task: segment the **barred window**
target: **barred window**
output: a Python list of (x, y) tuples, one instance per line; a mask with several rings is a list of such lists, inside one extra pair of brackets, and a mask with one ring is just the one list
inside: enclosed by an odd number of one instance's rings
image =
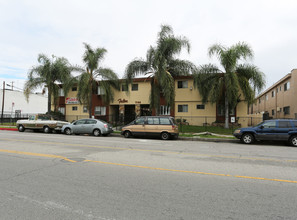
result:
[(188, 105), (178, 105), (178, 112), (188, 112)]
[(96, 106), (95, 109), (95, 115), (106, 115), (106, 106)]
[(160, 115), (170, 115), (170, 106), (166, 106), (162, 105), (160, 107)]

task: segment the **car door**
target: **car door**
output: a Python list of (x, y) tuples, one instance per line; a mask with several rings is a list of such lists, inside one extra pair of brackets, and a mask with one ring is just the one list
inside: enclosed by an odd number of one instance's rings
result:
[(260, 140), (277, 140), (276, 134), (276, 121), (267, 121), (262, 124), (261, 124), (257, 130), (257, 139)]
[(82, 129), (83, 129), (83, 133), (88, 133), (88, 134), (92, 133), (95, 128), (96, 128), (97, 120), (91, 119), (87, 119), (85, 124), (84, 125)]
[(84, 119), (80, 119), (82, 120), (79, 120), (73, 123), (73, 128), (72, 126), (73, 133), (78, 134), (79, 134), (83, 133), (86, 120)]
[(293, 127), (290, 121), (289, 120), (286, 120), (282, 121), (278, 121), (277, 130), (276, 128), (277, 134), (277, 138), (278, 140), (282, 140), (287, 141), (289, 139), (289, 135), (288, 133), (293, 130)]
[(140, 117), (135, 120), (133, 125), (131, 125), (131, 129), (129, 130), (133, 133), (132, 134), (137, 136), (141, 135), (145, 135), (145, 124), (146, 118), (144, 117)]
[(147, 117), (147, 121), (145, 125), (145, 134), (149, 136), (155, 136), (160, 135), (160, 131), (159, 131), (158, 127), (160, 123), (159, 117)]

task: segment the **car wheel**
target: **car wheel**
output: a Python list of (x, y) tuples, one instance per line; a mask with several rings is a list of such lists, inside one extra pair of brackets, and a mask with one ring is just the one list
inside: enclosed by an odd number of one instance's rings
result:
[(132, 136), (130, 131), (125, 131), (124, 136), (126, 138), (130, 138)]
[(254, 136), (252, 134), (248, 133), (244, 134), (243, 135), (241, 138), (241, 142), (245, 144), (252, 144), (254, 141)]
[(20, 132), (24, 132), (25, 131), (25, 127), (23, 125), (19, 125), (18, 130)]
[(93, 135), (97, 137), (101, 135), (101, 131), (98, 129), (96, 129), (93, 131)]
[(290, 140), (290, 144), (295, 147), (297, 147), (297, 135), (295, 135), (291, 137)]
[(47, 126), (46, 125), (43, 129), (43, 132), (46, 133), (50, 133), (51, 131), (51, 129)]
[(66, 128), (64, 131), (66, 135), (71, 135), (71, 129), (70, 128)]
[(170, 137), (169, 133), (165, 132), (162, 132), (161, 135), (161, 139), (164, 140), (168, 140)]

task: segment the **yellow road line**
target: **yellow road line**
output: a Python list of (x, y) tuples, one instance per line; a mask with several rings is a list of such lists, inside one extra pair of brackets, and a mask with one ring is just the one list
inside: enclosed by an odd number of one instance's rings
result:
[(259, 177), (243, 176), (237, 175), (223, 174), (213, 173), (194, 171), (179, 170), (173, 169), (161, 168), (144, 166), (134, 165), (124, 164), (108, 162), (101, 161), (85, 160), (83, 161), (86, 162), (90, 162), (104, 164), (112, 165), (129, 167), (146, 169), (155, 170), (167, 171), (174, 172), (186, 173), (199, 174), (205, 175), (222, 176), (227, 177), (242, 178), (247, 179), (262, 180), (280, 182), (293, 183), (297, 183), (297, 181), (289, 180), (277, 179), (265, 178)]
[[(144, 169), (157, 170), (174, 172), (187, 173), (198, 174), (207, 175), (218, 176), (231, 177), (248, 179), (261, 180), (292, 183), (297, 183), (297, 181), (279, 179), (275, 179), (258, 177), (244, 176), (237, 175), (223, 174), (213, 173), (194, 171), (179, 170), (173, 169), (162, 168), (143, 166), (137, 165), (133, 165), (117, 163), (89, 160), (84, 160), (84, 162), (100, 163), (101, 164), (114, 165), (127, 167), (140, 168)], [(23, 155), (34, 156), (52, 158), (56, 158), (63, 159), (70, 162), (78, 162), (59, 155), (45, 154), (29, 152), (25, 152), (12, 150), (0, 149), (0, 152)]]
[(223, 155), (213, 155), (207, 154), (187, 153), (175, 151), (157, 150), (143, 149), (119, 147), (99, 146), (90, 145), (78, 144), (63, 143), (57, 142), (36, 141), (32, 140), (19, 140), (21, 139), (15, 140), (17, 139), (0, 138), (0, 140), (13, 141), (23, 142), (32, 143), (37, 143), (53, 145), (71, 146), (80, 147), (94, 148), (107, 149), (126, 150), (133, 151), (145, 152), (164, 153), (169, 154), (184, 155), (188, 156), (207, 157), (220, 158), (231, 159), (244, 160), (265, 161), (278, 162), (297, 163), (297, 160), (281, 160), (269, 158), (248, 157), (229, 156)]
[(73, 160), (72, 160), (62, 156), (49, 154), (34, 153), (32, 152), (26, 152), (11, 150), (0, 149), (0, 152), (2, 152), (14, 154), (26, 155), (33, 156), (43, 157), (52, 158), (56, 158), (63, 159), (70, 162), (78, 162)]

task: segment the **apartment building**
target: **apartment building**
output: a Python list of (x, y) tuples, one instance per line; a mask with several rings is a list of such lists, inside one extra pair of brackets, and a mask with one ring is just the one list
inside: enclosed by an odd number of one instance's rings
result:
[(297, 69), (293, 69), (293, 70), (282, 78), (277, 82), (267, 89), (257, 97), (255, 103), (251, 106), (250, 111), (251, 114), (262, 114), (266, 113), (269, 117), (274, 118), (293, 118), (297, 119)]
[[(98, 85), (97, 93), (93, 95), (93, 105), (92, 114), (96, 118), (112, 122), (115, 121), (120, 121), (127, 123), (135, 119), (135, 117), (145, 115), (155, 115), (156, 113), (155, 109), (150, 109), (150, 102), (149, 102), (151, 87), (149, 78), (138, 78), (133, 80), (132, 85), (126, 85), (124, 79), (120, 87), (120, 91), (114, 90), (114, 100), (107, 105), (103, 102), (102, 97), (103, 93), (102, 89)], [(210, 103), (202, 104), (202, 99), (197, 88), (194, 87), (194, 81), (192, 76), (183, 76), (175, 79), (175, 102), (173, 107), (167, 106), (163, 97), (161, 95), (160, 102), (161, 105), (159, 111), (161, 115), (170, 115), (187, 122), (188, 124), (197, 125), (210, 124), (214, 122), (224, 122), (225, 118), (223, 109), (223, 105), (219, 105)], [(59, 109), (64, 115), (65, 113), (66, 120), (71, 121), (83, 118), (88, 117), (88, 110), (87, 106), (81, 105), (76, 97), (77, 93), (77, 89), (75, 86), (68, 94), (65, 98), (62, 93), (60, 94)], [(247, 103), (242, 100), (241, 99), (235, 109), (231, 110), (230, 115), (230, 122), (234, 122), (242, 124), (242, 126), (248, 126), (247, 118), (248, 110)]]

